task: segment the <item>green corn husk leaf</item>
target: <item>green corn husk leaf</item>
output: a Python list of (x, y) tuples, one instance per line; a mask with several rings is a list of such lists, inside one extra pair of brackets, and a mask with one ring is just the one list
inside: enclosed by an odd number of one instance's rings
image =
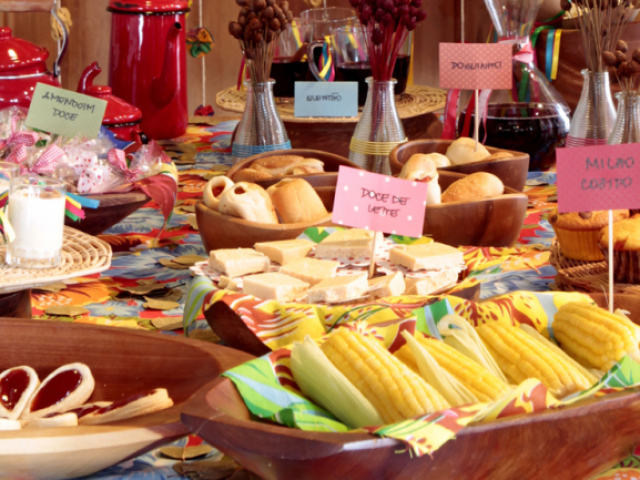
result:
[(410, 348), (418, 365), (421, 377), (429, 384), (433, 387), (448, 401), (451, 406), (456, 407), (464, 405), (480, 403), (479, 399), (465, 386), (457, 379), (446, 370), (440, 366), (430, 353), (407, 331), (403, 331), (402, 334)]
[(379, 413), (371, 403), (331, 362), (310, 337), (306, 337), (303, 342), (295, 342), (292, 348), (291, 359), (291, 369), (295, 380), (303, 393), (319, 405), (329, 411), (350, 428), (360, 428), (366, 426), (374, 426), (383, 425), (384, 422)]

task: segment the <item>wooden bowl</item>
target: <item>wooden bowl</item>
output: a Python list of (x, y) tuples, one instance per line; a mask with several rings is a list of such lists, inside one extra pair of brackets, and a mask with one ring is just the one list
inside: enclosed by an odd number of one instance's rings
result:
[(266, 480), (317, 480), (338, 479), (361, 480), (379, 479), (394, 480), (418, 478), (481, 480), (537, 480), (544, 479), (565, 480), (588, 479), (630, 456), (637, 444), (640, 425), (640, 389), (634, 389), (580, 402), (570, 407), (511, 417), (467, 428), (430, 456), (413, 458), (401, 442), (391, 439), (383, 439), (364, 433), (331, 433), (309, 432), (253, 420), (231, 380), (221, 377), (203, 388), (183, 407), (182, 420), (194, 432), (221, 451)]
[(0, 339), (0, 370), (19, 365), (32, 365), (42, 379), (59, 366), (73, 362), (83, 362), (91, 368), (96, 382), (96, 388), (91, 400), (116, 400), (146, 389), (166, 387), (175, 404), (172, 408), (153, 414), (101, 426), (89, 426), (0, 432), (0, 477), (10, 479), (23, 478), (33, 480), (73, 478), (92, 474), (188, 434), (188, 430), (180, 421), (180, 412), (187, 400), (205, 384), (230, 367), (249, 360), (250, 356), (224, 347), (194, 340), (117, 328), (32, 320), (9, 319), (3, 318)]
[(313, 222), (294, 224), (260, 224), (229, 215), (224, 215), (206, 206), (201, 200), (196, 205), (196, 216), (199, 232), (204, 246), (207, 251), (223, 248), (252, 248), (256, 242), (263, 242), (295, 239), (307, 229), (311, 227), (331, 224), (331, 214), (317, 221)]
[(145, 193), (137, 192), (120, 193), (116, 194), (88, 195), (86, 197), (92, 199), (99, 200), (101, 205), (96, 209), (84, 208), (85, 218), (76, 222), (65, 216), (65, 224), (69, 226), (91, 235), (98, 235), (115, 225), (148, 203), (150, 199)]
[[(240, 171), (250, 167), (252, 163), (261, 158), (273, 157), (283, 155), (298, 155), (305, 158), (314, 158), (324, 163), (324, 167), (325, 173), (320, 173), (300, 175), (287, 175), (287, 178), (303, 178), (307, 181), (314, 187), (325, 186), (332, 181), (330, 179), (336, 176), (341, 165), (344, 165), (348, 167), (360, 169), (360, 167), (346, 158), (339, 155), (318, 150), (312, 150), (301, 148), (295, 148), (292, 150), (280, 150), (273, 152), (267, 152), (252, 156), (247, 158), (241, 162), (234, 165), (225, 175), (233, 180), (233, 176)], [(254, 182), (266, 188), (282, 180), (283, 176), (279, 176), (272, 179)]]
[(0, 317), (20, 318), (29, 319), (32, 317), (31, 289), (24, 289), (19, 291), (11, 293), (0, 295)]
[[(500, 178), (505, 185), (517, 191), (522, 191), (527, 179), (529, 164), (529, 154), (486, 146), (487, 150), (492, 154), (500, 152), (510, 152), (514, 157), (504, 159), (447, 167), (438, 170), (460, 173), (467, 175), (478, 172), (485, 172), (493, 174)], [(397, 146), (391, 153), (389, 157), (390, 168), (394, 175), (398, 175), (407, 161), (415, 154), (439, 153), (444, 155), (452, 141), (448, 140), (415, 140)]]
[[(232, 348), (257, 356), (262, 356), (271, 352), (271, 349), (264, 344), (260, 339), (247, 325), (239, 315), (223, 302), (217, 302), (205, 311), (205, 317), (212, 330), (220, 337), (224, 344)], [(452, 295), (475, 302), (480, 300), (480, 283), (458, 291), (452, 294)]]

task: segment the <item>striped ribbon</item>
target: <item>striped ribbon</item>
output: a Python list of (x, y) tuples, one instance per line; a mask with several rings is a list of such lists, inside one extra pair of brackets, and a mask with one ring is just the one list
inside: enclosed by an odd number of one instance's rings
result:
[(10, 223), (6, 214), (5, 210), (0, 210), (0, 234), (3, 238), (6, 244), (13, 242), (15, 239), (15, 232)]
[(351, 152), (365, 155), (388, 156), (395, 147), (408, 141), (407, 137), (403, 141), (389, 142), (373, 142), (360, 140), (355, 137), (352, 137), (349, 148)]
[(21, 164), (21, 173), (29, 173), (45, 175), (55, 172), (56, 166), (59, 160), (64, 154), (63, 150), (55, 144), (51, 144), (45, 150), (38, 159), (32, 166), (28, 167)]
[(295, 19), (294, 19), (291, 24), (292, 30), (296, 44), (296, 47), (299, 49), (303, 44), (303, 42), (301, 37), (300, 30)]
[(238, 79), (237, 86), (237, 90), (241, 90), (245, 76), (246, 76), (246, 63), (244, 55), (242, 58)]
[(254, 155), (266, 152), (270, 152), (280, 150), (291, 150), (292, 146), (290, 141), (281, 144), (273, 145), (242, 145), (237, 143), (233, 143), (232, 150), (232, 155), (237, 158), (245, 158)]
[(333, 57), (331, 51), (331, 45), (332, 41), (330, 35), (327, 35), (324, 42), (321, 60), (321, 66), (320, 77), (325, 81), (330, 82), (334, 81), (335, 77), (335, 70), (333, 62)]
[(0, 209), (2, 209), (4, 210), (8, 202), (8, 197), (9, 193), (8, 190), (3, 192), (0, 195)]
[(185, 305), (183, 313), (183, 328), (185, 336), (189, 336), (189, 328), (195, 321), (202, 311), (204, 305), (208, 295), (209, 294), (217, 289), (210, 278), (205, 276), (196, 276), (192, 281), (189, 288), (185, 302)]
[(99, 200), (90, 199), (77, 195), (71, 193), (67, 193), (66, 196), (65, 211), (65, 215), (75, 222), (85, 218), (85, 214), (83, 208), (97, 209), (100, 204)]

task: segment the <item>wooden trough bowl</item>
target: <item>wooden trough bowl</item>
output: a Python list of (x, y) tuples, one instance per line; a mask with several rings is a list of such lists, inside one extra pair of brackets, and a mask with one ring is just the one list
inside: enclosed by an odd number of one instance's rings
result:
[[(520, 192), (523, 190), (527, 177), (529, 165), (529, 154), (486, 146), (487, 150), (492, 154), (500, 152), (507, 152), (513, 154), (511, 158), (446, 167), (438, 170), (460, 173), (467, 175), (478, 172), (485, 172), (493, 174), (502, 180), (504, 185)], [(390, 167), (393, 174), (398, 175), (407, 161), (415, 154), (439, 153), (444, 155), (452, 141), (448, 140), (414, 140), (397, 146), (391, 153), (389, 157)]]
[[(313, 186), (325, 186), (331, 183), (333, 178), (336, 177), (340, 166), (348, 166), (352, 168), (361, 169), (359, 166), (351, 162), (346, 157), (323, 151), (307, 149), (293, 149), (271, 152), (267, 152), (249, 157), (233, 166), (226, 174), (230, 178), (235, 181), (234, 177), (236, 173), (251, 166), (257, 159), (286, 155), (295, 155), (319, 160), (323, 162), (325, 173), (294, 175), (285, 176), (289, 178), (301, 178), (306, 180)], [(254, 182), (266, 188), (280, 181), (284, 176), (274, 176), (272, 179)]]
[(250, 360), (250, 356), (228, 348), (199, 341), (125, 329), (44, 321), (1, 318), (0, 322), (2, 330), (0, 337), (0, 371), (14, 366), (27, 365), (34, 368), (41, 379), (60, 366), (74, 362), (82, 362), (89, 366), (96, 381), (96, 387), (90, 401), (117, 400), (144, 390), (162, 387), (167, 389), (174, 402), (172, 408), (149, 415), (104, 425), (0, 432), (0, 478), (7, 479), (51, 480), (79, 477), (92, 474), (188, 434), (188, 430), (180, 421), (180, 412), (187, 400), (204, 385), (232, 366)]
[(151, 200), (145, 193), (137, 192), (120, 193), (116, 194), (88, 195), (86, 197), (92, 199), (99, 200), (101, 205), (96, 209), (84, 208), (85, 218), (76, 222), (65, 216), (65, 224), (90, 235), (97, 235), (102, 233), (135, 212)]
[(640, 389), (635, 389), (581, 402), (569, 407), (511, 417), (467, 428), (430, 456), (413, 458), (401, 442), (391, 439), (383, 439), (364, 433), (329, 433), (309, 432), (253, 420), (232, 381), (222, 377), (204, 387), (183, 407), (182, 420), (189, 428), (221, 451), (266, 480), (320, 480), (339, 479), (360, 480), (383, 479), (389, 480), (424, 479), (506, 480), (574, 480), (587, 479), (613, 466), (631, 454), (640, 440)]

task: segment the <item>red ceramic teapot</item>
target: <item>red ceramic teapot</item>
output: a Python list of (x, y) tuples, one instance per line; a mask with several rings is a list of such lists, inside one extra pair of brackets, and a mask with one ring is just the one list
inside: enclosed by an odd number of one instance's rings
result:
[(109, 83), (113, 90), (113, 94), (134, 105), (142, 111), (142, 130), (150, 139), (165, 139), (179, 137), (187, 131), (188, 115), (186, 68), (185, 14), (189, 11), (188, 0), (111, 0), (108, 9), (112, 14), (111, 45)]
[(59, 87), (61, 86), (57, 78), (59, 74), (59, 64), (66, 48), (66, 38), (64, 43), (65, 47), (61, 51), (54, 65), (54, 73), (49, 72), (46, 65), (46, 61), (49, 56), (48, 50), (25, 40), (13, 37), (11, 29), (7, 27), (0, 27), (0, 109), (11, 106), (17, 106), (29, 108), (32, 96), (37, 83), (43, 83)]
[(142, 112), (136, 107), (113, 95), (111, 87), (100, 85), (94, 85), (93, 81), (102, 71), (97, 62), (94, 62), (83, 71), (78, 86), (77, 92), (88, 95), (108, 101), (102, 124), (114, 133), (116, 137), (124, 141), (142, 142), (140, 125), (142, 118)]

